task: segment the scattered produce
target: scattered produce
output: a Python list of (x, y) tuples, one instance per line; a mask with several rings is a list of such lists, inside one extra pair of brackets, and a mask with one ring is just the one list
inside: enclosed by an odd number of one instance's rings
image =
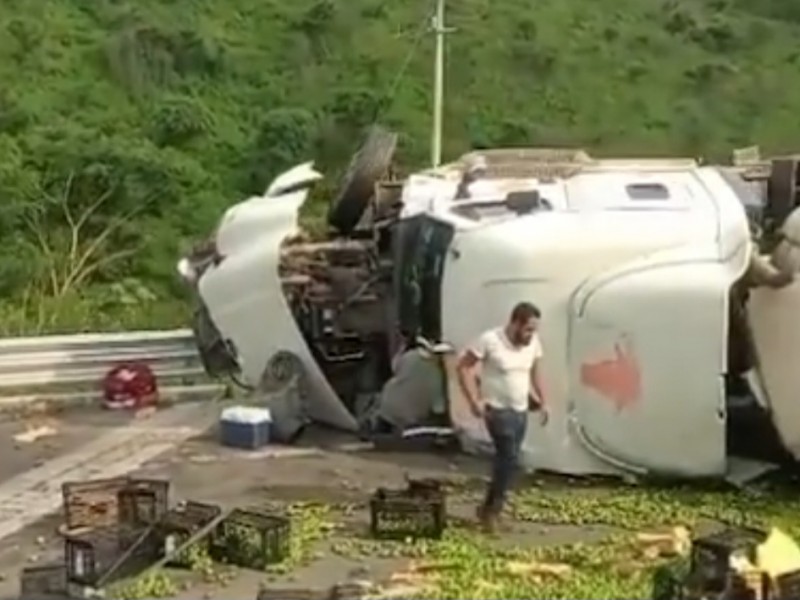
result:
[(129, 581), (122, 581), (107, 590), (106, 597), (115, 600), (143, 600), (155, 598), (170, 598), (178, 593), (178, 587), (170, 577), (163, 572), (157, 571)]
[(197, 574), (201, 575), (205, 581), (211, 581), (215, 579), (217, 572), (215, 568), (215, 564), (208, 552), (207, 544), (202, 541), (187, 547), (175, 556), (174, 564), (179, 565), (188, 569)]
[[(480, 597), (485, 599), (560, 598), (651, 598), (654, 577), (666, 588), (687, 569), (688, 537), (699, 529), (721, 523), (758, 527), (778, 526), (792, 536), (800, 535), (800, 503), (792, 492), (775, 488), (764, 494), (685, 487), (545, 486), (525, 489), (514, 497), (510, 534), (496, 539), (482, 535), (469, 524), (456, 520), (441, 539), (381, 541), (368, 538), (367, 524), (354, 525), (355, 507), (307, 503), (273, 507), (290, 516), (292, 531), (289, 554), (281, 563), (266, 568), (271, 581), (323, 557), (329, 552), (367, 564), (374, 560), (395, 560), (407, 565), (379, 585), (370, 598), (383, 599), (406, 597), (434, 600)], [(137, 600), (144, 597), (162, 598), (175, 592), (176, 586), (165, 574), (157, 573), (115, 591), (118, 600)], [(576, 532), (581, 527), (595, 528), (602, 538), (600, 542), (533, 546), (526, 543), (530, 533), (545, 534), (541, 539), (548, 542), (547, 529)], [(222, 573), (199, 544), (181, 556), (187, 567), (207, 581), (226, 583), (233, 574)], [(252, 528), (231, 528), (231, 551), (252, 552), (262, 543)], [(473, 506), (479, 500), (479, 493), (464, 491), (457, 499), (457, 504)]]
[[(494, 598), (650, 598), (654, 573), (673, 573), (687, 570), (687, 535), (694, 529), (721, 523), (759, 527), (777, 523), (788, 532), (800, 533), (800, 504), (789, 490), (774, 489), (762, 495), (743, 492), (685, 487), (662, 488), (606, 486), (528, 488), (515, 497), (516, 528), (541, 524), (542, 529), (579, 526), (608, 528), (609, 534), (601, 543), (583, 543), (538, 547), (524, 547), (524, 535), (519, 536), (521, 547), (506, 549), (500, 543), (462, 528), (449, 531), (441, 542), (394, 543), (359, 540), (343, 540), (332, 546), (335, 553), (359, 559), (409, 557), (424, 558), (427, 564), (441, 565), (423, 574), (415, 570), (412, 584), (415, 598), (450, 599), (469, 597)], [(478, 495), (467, 495), (459, 500), (476, 503)], [(393, 596), (389, 588), (382, 597)]]
[(277, 564), (268, 566), (267, 570), (273, 574), (287, 573), (296, 568), (306, 565), (315, 558), (315, 545), (326, 536), (324, 535), (336, 527), (331, 520), (331, 507), (325, 504), (313, 503), (296, 503), (287, 507), (286, 511), (290, 519), (292, 532), (288, 557)]

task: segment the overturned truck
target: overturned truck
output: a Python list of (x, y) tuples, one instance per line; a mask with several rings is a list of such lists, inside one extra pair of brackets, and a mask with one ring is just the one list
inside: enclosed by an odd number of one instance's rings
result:
[(377, 129), (357, 155), (329, 212), (330, 236), (323, 241), (306, 240), (297, 223), (298, 211), (320, 175), (309, 162), (280, 175), (265, 193), (229, 208), (209, 241), (180, 262), (180, 271), (196, 291), (199, 307), (195, 323), (196, 339), (208, 370), (215, 375), (229, 374), (256, 390), (276, 374), (272, 359), (279, 351), (297, 356), (303, 367), (309, 410), (315, 419), (339, 428), (356, 430), (362, 413), (393, 375), (393, 357), (422, 342), (442, 365), (441, 385), (451, 421), (465, 442), (484, 442), (487, 434), (466, 409), (453, 373), (454, 356), (481, 331), (504, 322), (512, 305), (530, 299), (542, 309), (543, 368), (551, 412), (547, 426), (532, 418), (523, 450), (526, 466), (568, 473), (634, 473), (684, 477), (724, 476), (744, 460), (788, 465), (800, 458), (800, 371), (800, 285), (793, 282), (800, 263), (799, 158), (792, 157), (724, 166), (704, 165), (693, 159), (595, 159), (581, 151), (534, 149), (487, 150), (398, 181), (388, 178), (396, 136)]

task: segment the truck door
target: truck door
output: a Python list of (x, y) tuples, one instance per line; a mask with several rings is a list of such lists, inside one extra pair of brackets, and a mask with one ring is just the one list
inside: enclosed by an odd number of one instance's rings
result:
[(593, 277), (578, 290), (571, 303), (571, 322), (568, 345), (570, 413), (578, 435), (590, 450), (607, 461), (628, 470), (668, 476), (714, 476), (726, 472), (724, 373), (727, 308), (727, 282), (720, 266), (713, 263), (671, 263)]
[(442, 334), (442, 324), (441, 313), (442, 308), (441, 287), (448, 250), (454, 234), (453, 229), (450, 225), (423, 215), (399, 221), (393, 234), (395, 267), (394, 282), (397, 322), (400, 330), (404, 335), (412, 337), (421, 336), (432, 342), (439, 342)]

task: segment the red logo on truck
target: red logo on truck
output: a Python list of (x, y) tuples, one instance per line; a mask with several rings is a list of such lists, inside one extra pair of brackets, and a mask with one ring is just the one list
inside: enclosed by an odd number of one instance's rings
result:
[(581, 368), (580, 376), (582, 384), (598, 393), (613, 402), (618, 412), (638, 403), (641, 396), (641, 372), (637, 359), (627, 344), (621, 341), (614, 344), (614, 358), (592, 362), (584, 362)]

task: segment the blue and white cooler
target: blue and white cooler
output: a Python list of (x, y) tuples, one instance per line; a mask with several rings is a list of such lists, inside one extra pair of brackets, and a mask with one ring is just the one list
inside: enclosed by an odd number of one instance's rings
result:
[(271, 412), (265, 408), (241, 406), (235, 406), (223, 410), (220, 419), (220, 429), (221, 443), (226, 446), (243, 449), (255, 450), (268, 444), (270, 440), (270, 431), (272, 423)]

